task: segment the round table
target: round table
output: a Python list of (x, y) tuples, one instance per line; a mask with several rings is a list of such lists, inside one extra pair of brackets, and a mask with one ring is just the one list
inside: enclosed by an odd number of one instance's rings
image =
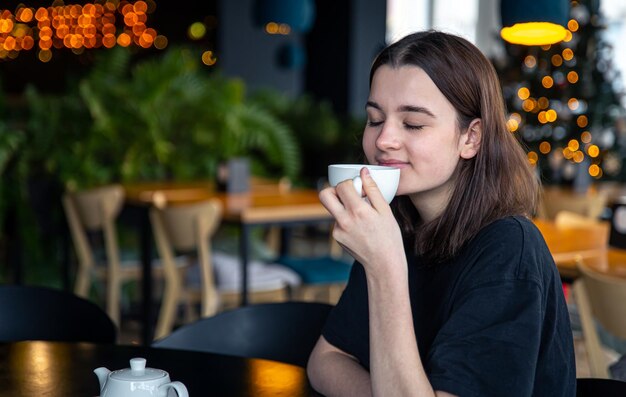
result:
[(148, 367), (157, 368), (167, 371), (172, 381), (181, 381), (188, 388), (190, 396), (233, 397), (256, 396), (319, 396), (309, 385), (305, 369), (297, 366), (266, 360), (244, 358), (208, 353), (135, 346), (103, 345), (84, 343), (71, 343), (28, 341), (29, 342), (0, 343), (0, 396), (40, 397), (44, 396), (91, 397), (99, 395), (99, 382), (92, 370), (103, 365), (111, 370), (128, 368), (130, 359), (136, 357), (146, 358)]

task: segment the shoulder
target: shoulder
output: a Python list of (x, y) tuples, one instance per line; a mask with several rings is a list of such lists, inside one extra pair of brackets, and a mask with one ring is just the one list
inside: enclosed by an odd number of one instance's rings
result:
[(483, 250), (487, 249), (491, 251), (498, 252), (503, 251), (509, 255), (527, 253), (531, 251), (542, 250), (546, 246), (542, 235), (535, 225), (527, 218), (519, 216), (512, 216), (499, 219), (485, 226), (468, 244), (469, 250)]
[(543, 277), (541, 272), (550, 271), (553, 264), (552, 257), (545, 243), (541, 234), (531, 220), (518, 216), (512, 216), (497, 220), (486, 226), (468, 243), (460, 257), (480, 278), (485, 280), (524, 279), (540, 282)]
[(501, 218), (487, 225), (477, 234), (476, 239), (484, 239), (500, 241), (520, 242), (522, 240), (530, 239), (531, 241), (541, 237), (540, 232), (530, 219), (520, 216), (508, 216), (510, 217)]

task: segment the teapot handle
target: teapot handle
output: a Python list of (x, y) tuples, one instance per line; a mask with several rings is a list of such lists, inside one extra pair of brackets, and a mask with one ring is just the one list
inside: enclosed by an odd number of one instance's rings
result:
[(174, 389), (176, 392), (178, 397), (189, 397), (188, 391), (184, 384), (178, 381), (174, 381), (174, 382), (167, 383), (160, 386), (159, 385), (159, 389), (164, 388), (166, 392), (165, 396), (168, 396), (167, 392), (170, 388)]

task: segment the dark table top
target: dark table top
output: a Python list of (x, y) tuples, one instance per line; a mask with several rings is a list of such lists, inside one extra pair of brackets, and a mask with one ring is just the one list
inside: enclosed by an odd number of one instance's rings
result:
[(305, 369), (297, 366), (259, 359), (250, 359), (207, 353), (155, 348), (139, 346), (101, 345), (82, 343), (34, 342), (0, 343), (0, 396), (23, 397), (59, 396), (68, 397), (89, 397), (99, 395), (99, 382), (92, 370), (103, 365), (111, 370), (128, 368), (130, 359), (136, 357), (146, 358), (148, 367), (161, 369), (168, 372), (172, 381), (179, 381), (185, 384), (191, 396), (232, 397), (255, 396), (259, 397), (270, 396), (319, 396), (309, 385)]

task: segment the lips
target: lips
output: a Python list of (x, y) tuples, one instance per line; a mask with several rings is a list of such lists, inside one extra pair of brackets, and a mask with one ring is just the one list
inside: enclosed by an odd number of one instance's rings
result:
[(408, 164), (410, 163), (397, 160), (377, 160), (378, 164), (382, 166), (386, 166), (398, 168), (402, 168), (408, 166)]

